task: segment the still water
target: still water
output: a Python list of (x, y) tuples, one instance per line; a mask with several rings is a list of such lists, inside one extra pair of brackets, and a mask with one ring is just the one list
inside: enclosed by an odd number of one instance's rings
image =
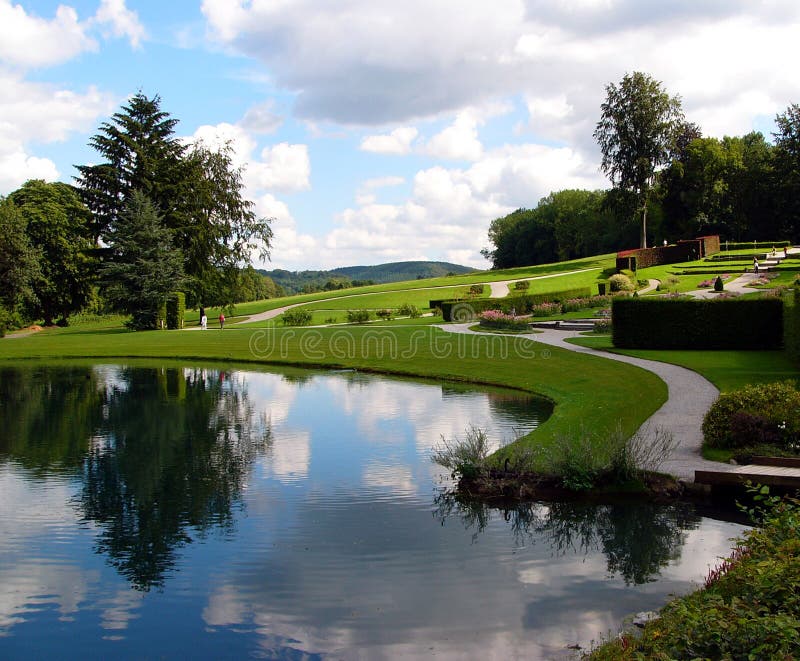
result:
[(264, 372), (176, 367), (93, 366), (0, 368), (0, 658), (269, 658), (288, 659), (503, 658), (564, 658), (571, 644), (586, 645), (617, 626), (629, 613), (657, 608), (672, 594), (694, 589), (743, 527), (701, 516), (692, 506), (535, 504), (510, 511), (463, 507), (446, 496), (447, 477), (428, 458), (439, 438), (461, 436), (470, 424), (490, 429), (496, 443), (530, 430), (550, 414), (547, 404), (512, 393), (405, 381), (353, 373)]

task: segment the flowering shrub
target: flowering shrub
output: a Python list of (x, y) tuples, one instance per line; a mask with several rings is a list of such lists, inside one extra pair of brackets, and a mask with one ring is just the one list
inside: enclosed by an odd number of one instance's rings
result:
[(528, 330), (528, 320), (504, 313), (498, 310), (488, 310), (481, 313), (479, 323), (482, 327), (492, 328), (514, 330)]
[(550, 303), (546, 302), (532, 306), (531, 311), (532, 316), (537, 317), (543, 317), (555, 315), (561, 312), (561, 303)]
[(631, 279), (622, 273), (617, 273), (619, 274), (612, 275), (609, 279), (610, 292), (625, 291), (635, 291), (635, 286)]
[(599, 307), (610, 304), (611, 296), (605, 295), (596, 295), (596, 296), (581, 298), (574, 298), (566, 300), (561, 303), (561, 311), (565, 313), (579, 310), (589, 308)]
[(707, 446), (722, 448), (738, 448), (763, 444), (776, 445), (788, 450), (796, 450), (800, 439), (800, 421), (796, 415), (800, 407), (800, 393), (792, 380), (787, 382), (750, 385), (738, 390), (722, 394), (705, 416), (703, 426), (704, 441)]

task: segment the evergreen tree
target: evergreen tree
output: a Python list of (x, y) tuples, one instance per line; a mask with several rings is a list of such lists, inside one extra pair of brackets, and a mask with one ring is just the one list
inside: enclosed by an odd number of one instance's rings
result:
[(90, 143), (102, 156), (104, 163), (77, 167), (81, 175), (77, 179), (85, 201), (93, 215), (93, 239), (105, 240), (134, 191), (140, 191), (153, 203), (185, 259), (184, 268), (190, 289), (188, 301), (193, 304), (220, 290), (220, 277), (225, 281), (223, 289), (231, 289), (235, 283), (239, 268), (249, 262), (253, 251), (260, 248), (262, 257), (268, 256), (272, 237), (271, 219), (256, 217), (252, 202), (243, 197), (242, 171), (233, 165), (230, 145), (215, 151), (199, 144), (189, 148), (173, 135), (178, 121), (161, 109), (159, 96), (149, 99), (140, 92), (91, 138)]
[(164, 213), (172, 209), (175, 190), (180, 184), (178, 173), (185, 148), (174, 135), (174, 129), (178, 121), (160, 108), (160, 96), (149, 99), (139, 91), (120, 112), (113, 114), (110, 122), (104, 122), (89, 143), (104, 160), (101, 164), (77, 166), (80, 176), (76, 178), (84, 200), (93, 215), (93, 237), (95, 241), (104, 239), (125, 207), (133, 191), (141, 191)]
[(57, 316), (64, 324), (70, 314), (81, 310), (85, 305), (91, 293), (93, 263), (89, 255), (92, 245), (89, 236), (90, 214), (73, 187), (60, 182), (46, 183), (41, 180), (30, 180), (8, 197), (15, 204), (26, 221), (26, 233), (32, 245), (40, 253), (40, 268), (32, 283), (34, 295), (27, 305), (30, 317), (43, 319), (46, 326), (52, 325)]
[(138, 330), (156, 328), (158, 313), (168, 293), (180, 288), (183, 280), (183, 257), (181, 251), (174, 247), (172, 232), (163, 225), (163, 221), (152, 204), (143, 193), (134, 190), (126, 207), (117, 218), (109, 233), (111, 253), (101, 269), (100, 276), (106, 298), (113, 307), (132, 316), (127, 325)]

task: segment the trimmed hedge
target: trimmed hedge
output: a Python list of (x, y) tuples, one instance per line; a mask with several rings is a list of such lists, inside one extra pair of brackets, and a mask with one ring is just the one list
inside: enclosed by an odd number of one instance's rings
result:
[(793, 296), (793, 301), (786, 301), (784, 310), (785, 318), (785, 331), (784, 342), (787, 353), (790, 359), (795, 365), (800, 366), (800, 287), (796, 286)]
[(591, 289), (587, 287), (577, 288), (553, 292), (512, 296), (494, 299), (481, 299), (466, 301), (442, 301), (440, 305), (444, 321), (465, 321), (476, 318), (481, 312), (492, 309), (500, 310), (508, 314), (513, 309), (518, 316), (530, 313), (534, 305), (547, 302), (559, 302), (567, 299), (587, 297), (591, 296)]
[(172, 330), (184, 328), (185, 306), (185, 294), (182, 292), (172, 292), (167, 296), (166, 307), (166, 319), (167, 329)]
[(612, 300), (613, 340), (614, 347), (650, 349), (779, 349), (783, 340), (783, 302), (778, 299), (719, 299), (703, 300), (626, 298)]

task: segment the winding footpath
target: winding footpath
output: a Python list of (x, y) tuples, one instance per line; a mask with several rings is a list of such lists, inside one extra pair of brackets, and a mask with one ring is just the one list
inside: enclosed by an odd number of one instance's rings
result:
[[(287, 305), (260, 313), (238, 320), (233, 323), (247, 323), (264, 321), (275, 318), (288, 310), (296, 307), (312, 305), (329, 301), (336, 301), (346, 298), (364, 297), (396, 293), (448, 289), (463, 285), (443, 285), (441, 286), (413, 288), (363, 293), (350, 294), (342, 296), (320, 299)], [(522, 280), (531, 281), (577, 274), (601, 269), (595, 267), (559, 273), (502, 281), (489, 281), (475, 284), (489, 285), (491, 289), (490, 298), (501, 298), (509, 295), (509, 284)], [(464, 288), (470, 285), (465, 283)]]
[[(663, 463), (660, 470), (684, 481), (693, 482), (695, 470), (727, 471), (735, 468), (727, 464), (705, 460), (701, 455), (702, 435), (701, 427), (704, 415), (719, 395), (718, 388), (697, 373), (685, 368), (665, 363), (606, 352), (576, 345), (566, 342), (570, 338), (579, 336), (581, 331), (564, 331), (547, 329), (540, 333), (519, 335), (533, 341), (575, 352), (593, 355), (630, 364), (652, 372), (668, 385), (668, 400), (640, 427), (640, 433), (653, 438), (659, 429), (670, 432), (678, 444), (668, 460)], [(438, 325), (443, 331), (459, 333), (474, 333), (469, 328), (474, 323)]]

